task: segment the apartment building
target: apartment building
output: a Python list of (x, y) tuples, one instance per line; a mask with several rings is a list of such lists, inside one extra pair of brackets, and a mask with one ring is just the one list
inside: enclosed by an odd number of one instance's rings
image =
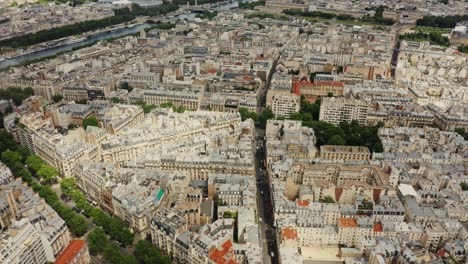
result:
[(51, 257), (54, 258), (60, 254), (66, 247), (69, 243), (71, 238), (66, 223), (42, 198), (24, 183), (20, 180), (15, 180), (9, 184), (1, 187), (2, 193), (0, 197), (0, 211), (3, 211), (2, 220), (2, 226), (7, 227), (11, 224), (14, 229), (15, 220), (22, 219), (26, 220), (33, 225), (36, 231), (41, 237), (47, 245), (48, 250), (50, 250)]
[(102, 56), (107, 55), (113, 52), (115, 52), (110, 48), (105, 46), (101, 46), (97, 47), (95, 46), (91, 46), (93, 47), (89, 47), (81, 49), (74, 54), (74, 57), (80, 60), (85, 61)]
[[(375, 125), (382, 121), (386, 126), (395, 126), (418, 127), (431, 126), (434, 122), (434, 114), (430, 111), (424, 107), (413, 103), (402, 103), (397, 105), (385, 105), (385, 101), (384, 103), (379, 102), (374, 104), (368, 113), (367, 120), (367, 125)], [(390, 104), (390, 102), (386, 103)]]
[(404, 222), (405, 216), (405, 209), (403, 205), (396, 195), (383, 195), (379, 197), (379, 199), (373, 206), (373, 210), (372, 214), (374, 222), (388, 221), (395, 222)]
[(373, 229), (373, 223), (371, 218), (363, 216), (358, 218), (343, 218), (339, 219), (338, 226), (338, 238), (339, 244), (345, 245), (349, 247), (356, 246), (358, 238), (367, 237), (372, 237)]
[(357, 160), (366, 161), (370, 160), (371, 153), (367, 147), (359, 146), (349, 146), (327, 145), (322, 145), (320, 148), (320, 158), (326, 160), (342, 160), (346, 161)]
[(267, 94), (266, 105), (268, 107), (271, 109), (275, 117), (280, 117), (289, 118), (294, 113), (299, 112), (300, 108), (300, 96), (297, 95), (288, 91), (269, 90)]
[(124, 221), (127, 222), (135, 235), (143, 239), (150, 233), (150, 222), (159, 206), (164, 198), (165, 191), (156, 184), (156, 181), (148, 180), (150, 179), (136, 181), (136, 179), (132, 179), (128, 184), (118, 184), (116, 187), (112, 189), (112, 195), (113, 213)]
[(189, 110), (195, 110), (199, 109), (200, 102), (202, 93), (196, 90), (169, 90), (161, 87), (157, 88), (152, 87), (152, 89), (134, 89), (129, 95), (129, 99), (130, 103), (135, 103), (141, 100), (147, 104), (152, 105), (158, 106), (164, 103), (171, 102), (174, 106), (178, 107), (182, 107)]
[(35, 147), (33, 141), (33, 137), (37, 131), (45, 127), (50, 127), (53, 121), (51, 117), (43, 115), (41, 112), (35, 112), (24, 115), (20, 118), (20, 122), (18, 123), (16, 132), (18, 140), (21, 146), (26, 147), (33, 153), (36, 153)]
[(180, 253), (176, 245), (177, 243), (176, 241), (177, 237), (187, 230), (186, 222), (184, 218), (166, 209), (158, 212), (151, 221), (151, 226), (150, 224), (152, 243), (154, 244), (164, 253), (174, 257), (174, 260), (181, 261), (187, 258), (181, 257)]
[(426, 248), (431, 249), (436, 249), (440, 247), (440, 243), (448, 238), (448, 232), (440, 222), (431, 222), (426, 226), (425, 231), (425, 232), (422, 239), (422, 243)]
[(337, 81), (321, 81), (317, 80), (313, 82), (301, 81), (294, 81), (292, 84), (292, 92), (300, 96), (304, 96), (307, 100), (314, 103), (317, 99), (321, 99), (325, 97), (328, 97), (330, 93), (334, 96), (340, 97), (344, 95), (344, 83)]
[(87, 88), (85, 85), (69, 85), (64, 87), (62, 91), (62, 95), (65, 100), (72, 100), (77, 101), (86, 100), (88, 99), (88, 95)]
[(453, 106), (446, 109), (442, 109), (433, 105), (429, 105), (428, 107), (434, 114), (434, 123), (442, 130), (453, 131), (457, 128), (464, 128), (468, 132), (468, 109), (464, 106)]
[(73, 169), (72, 174), (76, 181), (77, 186), (81, 189), (90, 200), (95, 202), (101, 206), (105, 210), (112, 213), (114, 210), (112, 200), (112, 189), (115, 185), (115, 182), (111, 181), (111, 176), (115, 177), (118, 172), (118, 168), (113, 164), (109, 163), (89, 162), (79, 162)]
[(151, 72), (147, 71), (144, 71), (140, 72), (133, 72), (128, 75), (130, 76), (127, 76), (120, 80), (121, 84), (123, 82), (127, 82), (131, 87), (141, 89), (146, 89), (156, 84), (161, 82), (161, 77), (160, 73)]
[(76, 104), (73, 102), (63, 104), (55, 105), (48, 110), (52, 113), (52, 118), (54, 127), (62, 127), (67, 128), (71, 124), (78, 126), (81, 126), (84, 119), (90, 116), (93, 112), (91, 106), (87, 104)]
[(41, 236), (34, 227), (28, 220), (23, 218), (21, 220), (13, 222), (12, 226), (5, 232), (0, 234), (0, 262), (5, 263), (19, 263), (42, 264), (49, 262), (53, 262), (55, 258), (54, 257), (49, 243), (41, 238)]
[(266, 160), (269, 167), (273, 162), (281, 160), (286, 160), (290, 158), (300, 160), (310, 160), (315, 158), (317, 151), (315, 145), (316, 138), (313, 129), (302, 125), (301, 121), (283, 120), (267, 120), (266, 135), (267, 140), (266, 145)]
[(127, 127), (131, 127), (141, 122), (144, 118), (144, 113), (142, 108), (138, 106), (132, 105), (127, 105), (119, 104), (109, 108), (105, 108), (98, 112), (97, 116), (96, 116), (100, 124), (100, 127), (107, 131), (110, 134), (116, 134), (123, 129)]
[(208, 108), (213, 111), (228, 112), (234, 112), (232, 113), (238, 112), (241, 108), (245, 108), (250, 111), (255, 112), (257, 111), (257, 99), (255, 95), (233, 95), (224, 93), (220, 93), (216, 92), (217, 93), (211, 93), (209, 98), (203, 102), (209, 104), (203, 109)]
[(84, 143), (78, 140), (74, 140), (71, 135), (65, 136), (53, 132), (39, 131), (33, 137), (33, 141), (36, 153), (39, 156), (48, 164), (55, 167), (62, 176), (67, 177), (71, 177), (72, 170), (77, 163), (81, 161), (97, 161), (100, 155), (99, 151), (96, 145)]
[(347, 122), (349, 123), (354, 120), (358, 121), (362, 125), (366, 124), (369, 107), (366, 103), (360, 100), (355, 99), (337, 98), (332, 97), (330, 98), (323, 98), (321, 104), (319, 118), (320, 121), (324, 121), (338, 126), (340, 122)]
[(468, 22), (466, 21), (458, 23), (456, 25), (451, 32), (451, 41), (456, 44), (461, 45), (468, 45)]
[(0, 187), (9, 183), (13, 180), (13, 176), (11, 171), (6, 165), (1, 162), (0, 163)]

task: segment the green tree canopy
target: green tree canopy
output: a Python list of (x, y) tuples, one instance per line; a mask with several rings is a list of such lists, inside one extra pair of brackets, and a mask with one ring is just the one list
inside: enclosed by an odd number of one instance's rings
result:
[(44, 181), (48, 183), (50, 183), (57, 178), (58, 174), (57, 170), (53, 167), (49, 165), (43, 165), (37, 172), (36, 174)]
[(80, 236), (86, 233), (88, 229), (88, 224), (84, 217), (75, 213), (74, 213), (72, 217), (67, 224), (71, 232), (77, 236)]
[(339, 135), (335, 135), (333, 136), (328, 140), (327, 144), (332, 145), (345, 145), (345, 140)]
[(41, 168), (44, 164), (43, 160), (38, 156), (36, 155), (30, 155), (26, 160), (26, 165), (34, 172), (36, 172), (41, 169)]
[(468, 189), (468, 184), (466, 182), (462, 182), (460, 185), (463, 191), (467, 191)]
[(457, 50), (463, 53), (468, 54), (468, 45), (462, 45), (458, 46)]
[(90, 126), (99, 127), (99, 124), (97, 118), (93, 115), (92, 115), (84, 119), (83, 120), (83, 128), (86, 130), (87, 127)]
[(169, 257), (162, 255), (158, 248), (146, 240), (139, 240), (136, 245), (135, 248), (134, 254), (136, 258), (139, 262), (144, 264), (159, 263), (163, 264), (170, 263), (171, 263), (171, 261)]
[(87, 237), (87, 241), (89, 248), (89, 250), (92, 255), (96, 255), (102, 253), (106, 247), (108, 245), (109, 241), (103, 229), (99, 227), (97, 227), (90, 232)]
[(30, 150), (26, 147), (21, 147), (17, 149), (17, 151), (22, 157), (22, 162), (24, 163), (26, 160), (30, 155), (31, 154)]
[(466, 132), (464, 128), (457, 128), (453, 131), (455, 132), (462, 136), (462, 138), (463, 136), (465, 140), (468, 140), (468, 132)]
[(54, 96), (53, 94), (52, 100), (56, 103), (57, 103), (63, 100), (63, 96), (60, 94), (55, 94)]
[(259, 121), (262, 127), (266, 127), (266, 125), (267, 121), (274, 118), (274, 115), (271, 109), (267, 107), (262, 111), (258, 117), (258, 121)]
[(5, 89), (0, 89), (0, 99), (11, 100), (13, 101), (16, 106), (20, 106), (22, 103), (22, 101), (28, 98), (32, 95), (34, 94), (34, 92), (32, 88), (28, 87), (28, 88), (13, 87), (9, 87)]
[(13, 163), (18, 162), (22, 163), (21, 162), (23, 158), (21, 154), (15, 151), (7, 150), (1, 153), (1, 159), (6, 165), (11, 166)]
[(459, 22), (464, 20), (468, 20), (468, 15), (462, 15), (464, 16), (456, 15), (450, 15), (448, 16), (424, 16), (423, 18), (419, 19), (416, 21), (416, 25), (421, 26), (437, 27), (444, 28), (453, 28)]
[(61, 181), (60, 186), (62, 193), (66, 195), (66, 196), (70, 196), (75, 189), (76, 189), (75, 179), (71, 177), (69, 178), (65, 178)]
[(14, 139), (12, 135), (4, 130), (0, 130), (0, 152), (4, 152), (6, 150), (15, 150), (18, 148), (17, 144)]
[(244, 121), (250, 118), (255, 122), (258, 120), (258, 117), (256, 112), (252, 112), (247, 109), (247, 108), (242, 107), (238, 109), (241, 116), (241, 120)]
[(326, 196), (324, 197), (319, 199), (319, 202), (324, 203), (335, 203), (334, 199), (330, 196)]
[(128, 91), (129, 92), (131, 92), (133, 89), (133, 87), (128, 84), (130, 83), (126, 82), (122, 82), (121, 84), (120, 82), (119, 89), (124, 89)]

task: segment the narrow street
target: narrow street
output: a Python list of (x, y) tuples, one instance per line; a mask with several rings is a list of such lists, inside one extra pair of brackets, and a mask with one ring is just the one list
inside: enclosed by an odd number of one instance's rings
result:
[(265, 134), (265, 130), (257, 128), (256, 131), (256, 139), (255, 143), (256, 149), (256, 160), (255, 165), (256, 169), (257, 191), (257, 201), (262, 242), (264, 263), (278, 263), (277, 255), (278, 256), (275, 230), (273, 226), (274, 218), (269, 179), (265, 166), (265, 142), (264, 138)]
[[(255, 130), (255, 166), (257, 186), (257, 203), (259, 219), (260, 236), (262, 243), (264, 263), (270, 263), (275, 264), (279, 263), (278, 256), (278, 250), (276, 238), (276, 230), (273, 225), (274, 223), (274, 217), (271, 190), (271, 185), (266, 166), (266, 152), (265, 129), (257, 126)], [(278, 55), (274, 60), (264, 87), (259, 93), (257, 98), (258, 102), (258, 113), (261, 113), (266, 106), (266, 96), (269, 88), (278, 62), (283, 52), (281, 50)]]

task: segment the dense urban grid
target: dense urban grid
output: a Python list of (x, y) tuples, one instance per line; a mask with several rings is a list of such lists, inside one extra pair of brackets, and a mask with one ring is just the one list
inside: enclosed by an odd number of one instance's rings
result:
[(220, 264), (302, 263), (307, 264), (421, 264), (468, 263), (468, 2), (464, 0), (276, 0), (272, 1), (172, 0), (4, 0), (0, 4), (0, 263), (18, 264), (73, 263), (135, 264), (139, 263)]

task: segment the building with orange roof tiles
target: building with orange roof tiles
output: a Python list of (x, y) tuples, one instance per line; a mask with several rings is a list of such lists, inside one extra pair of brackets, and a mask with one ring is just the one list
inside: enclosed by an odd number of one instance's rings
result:
[(296, 240), (298, 237), (296, 229), (291, 227), (287, 227), (282, 229), (282, 233), (281, 234), (282, 240)]
[(58, 258), (56, 259), (55, 264), (86, 264), (90, 263), (90, 257), (87, 244), (84, 240), (73, 240)]
[(292, 89), (294, 93), (300, 96), (304, 95), (305, 98), (311, 102), (314, 102), (318, 99), (325, 97), (327, 97), (330, 92), (335, 96), (343, 96), (344, 92), (344, 82), (328, 81), (319, 81), (315, 82), (301, 81), (296, 81), (292, 83), (293, 88)]
[(341, 218), (339, 221), (339, 227), (342, 228), (355, 228), (357, 227), (357, 223), (356, 219)]
[(222, 264), (236, 264), (237, 262), (234, 257), (233, 246), (231, 240), (227, 240), (219, 247), (213, 246), (209, 251), (209, 258), (211, 263)]

